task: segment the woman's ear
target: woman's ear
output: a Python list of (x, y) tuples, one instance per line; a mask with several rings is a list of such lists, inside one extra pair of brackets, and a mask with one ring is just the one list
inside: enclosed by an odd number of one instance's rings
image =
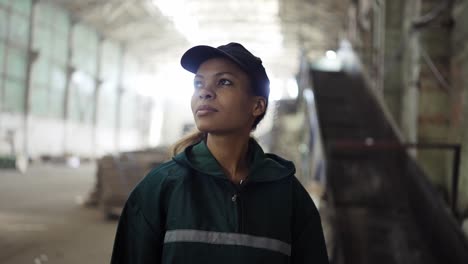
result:
[(253, 111), (253, 115), (256, 117), (262, 115), (266, 110), (266, 99), (263, 97), (259, 96), (255, 98), (255, 103)]

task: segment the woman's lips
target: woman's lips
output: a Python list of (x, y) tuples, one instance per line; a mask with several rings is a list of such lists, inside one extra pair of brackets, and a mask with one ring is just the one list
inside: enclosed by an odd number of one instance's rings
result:
[(219, 111), (215, 108), (207, 105), (202, 105), (198, 107), (196, 111), (197, 116), (201, 116), (206, 115), (217, 112)]

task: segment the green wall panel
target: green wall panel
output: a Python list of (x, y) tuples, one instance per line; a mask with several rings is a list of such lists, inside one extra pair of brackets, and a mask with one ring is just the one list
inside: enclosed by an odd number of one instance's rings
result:
[(48, 11), (50, 7), (45, 3), (39, 2), (35, 7), (34, 25), (44, 24), (48, 24), (49, 22), (50, 12)]
[(10, 78), (15, 78), (21, 80), (25, 80), (27, 59), (25, 52), (25, 51), (13, 48), (9, 48), (8, 52), (7, 65), (7, 70), (6, 68), (7, 73)]
[(4, 85), (4, 90), (5, 94), (4, 101), (4, 108), (2, 108), (8, 110), (6, 111), (19, 112), (24, 112), (24, 101), (25, 91), (24, 82), (13, 80), (6, 79)]
[(56, 32), (53, 36), (53, 39), (51, 56), (55, 62), (59, 63), (63, 65), (66, 64), (67, 58), (68, 48), (67, 37), (66, 35), (62, 35), (62, 33)]
[(122, 101), (121, 108), (122, 106), (121, 117), (121, 127), (126, 128), (136, 128), (136, 119), (138, 115), (137, 116), (138, 97), (136, 93), (129, 90), (124, 93), (122, 97)]
[(61, 118), (63, 114), (63, 109), (64, 91), (62, 90), (52, 90), (50, 94), (49, 95), (50, 102), (49, 115), (51, 117), (57, 118)]
[(3, 88), (4, 97), (2, 98), (3, 110), (15, 112), (24, 112), (25, 89), (26, 69), (27, 58), (26, 51), (28, 36), (28, 21), (29, 13), (28, 4), (31, 0), (18, 0), (16, 1), (1, 1), (0, 12), (0, 72), (2, 73), (0, 83), (3, 83)]
[(65, 90), (66, 80), (66, 69), (55, 65), (49, 70), (51, 70), (50, 83), (54, 91), (61, 91)]
[(117, 98), (117, 94), (116, 83), (111, 82), (107, 81), (109, 82), (104, 82), (101, 86), (99, 97), (99, 103), (98, 101), (99, 106), (98, 121), (100, 126), (105, 127), (115, 127), (116, 122)]
[(48, 88), (49, 72), (49, 68), (48, 62), (45, 57), (41, 56), (34, 64), (32, 68), (31, 84), (31, 113), (36, 116), (47, 117), (48, 113)]
[(96, 74), (96, 62), (98, 39), (97, 34), (89, 29), (83, 25), (79, 24), (75, 26), (73, 34), (73, 46), (72, 44), (73, 51), (72, 64), (79, 69), (89, 74), (94, 75)]
[(102, 46), (101, 63), (101, 78), (106, 80), (117, 81), (118, 77), (119, 65), (121, 53), (119, 46), (109, 41), (105, 41)]
[(14, 42), (22, 45), (26, 47), (27, 46), (28, 36), (28, 18), (29, 17), (21, 15), (13, 14), (10, 17), (10, 40)]
[(65, 69), (57, 66), (51, 66), (46, 60), (41, 60), (33, 66), (32, 77), (32, 84), (31, 110), (34, 115), (59, 118), (63, 116), (63, 105), (65, 86)]
[(32, 114), (37, 116), (46, 117), (48, 116), (48, 105), (49, 107), (48, 98), (48, 93), (49, 95), (47, 88), (44, 86), (35, 86), (33, 90), (31, 92), (31, 110)]
[(0, 0), (0, 7), (5, 7), (10, 5), (10, 0)]
[(39, 1), (39, 2), (36, 6), (34, 24), (40, 24), (44, 25), (51, 26), (58, 22), (59, 21), (55, 22), (54, 19), (55, 15), (54, 14), (55, 12), (53, 6), (47, 3)]
[(4, 71), (3, 70), (4, 61), (5, 57), (5, 47), (1, 40), (0, 41), (0, 77)]
[[(69, 13), (49, 2), (39, 1), (35, 6), (35, 12), (32, 48), (40, 53), (32, 67), (31, 76), (31, 112), (35, 115), (59, 118), (63, 116), (64, 97), (66, 81), (67, 57), (69, 45), (72, 49), (71, 64), (77, 69), (78, 77), (73, 77), (70, 88), (69, 107), (70, 119), (85, 123), (91, 123), (94, 107), (94, 82), (97, 72), (97, 56), (99, 47), (102, 43), (101, 64), (101, 78), (105, 81), (102, 85), (99, 98), (100, 110), (98, 117), (102, 126), (109, 127), (114, 127), (116, 123), (116, 118), (119, 72), (122, 53), (121, 45), (111, 41), (100, 42), (97, 31), (83, 24), (78, 23), (73, 28), (72, 43), (68, 45), (68, 32), (72, 30)], [(0, 73), (5, 72), (1, 75), (5, 96), (2, 103), (8, 111), (22, 112), (24, 108), (27, 58), (26, 50), (29, 31), (29, 18), (32, 8), (32, 0), (0, 0)], [(135, 114), (138, 106), (136, 94), (132, 91), (128, 91), (123, 103), (126, 109), (123, 113), (123, 126), (132, 128), (135, 124)], [(139, 74), (137, 61), (127, 55), (128, 63), (123, 69), (128, 70), (123, 76), (127, 88), (131, 88), (134, 84), (134, 77)], [(6, 46), (8, 37), (11, 44)], [(6, 13), (7, 8), (12, 13)], [(5, 61), (6, 68), (2, 67)]]
[(66, 12), (60, 9), (56, 9), (55, 11), (54, 24), (54, 29), (59, 33), (66, 36), (68, 34), (70, 26), (70, 21), (69, 17)]
[(94, 85), (93, 78), (87, 74), (82, 72), (78, 72), (74, 74), (72, 80), (72, 84), (70, 88), (69, 107), (70, 118), (75, 121), (83, 123), (91, 124), (93, 111), (94, 111)]
[(33, 47), (34, 49), (39, 51), (39, 56), (44, 57), (49, 57), (52, 52), (51, 41), (52, 38), (51, 35), (50, 29), (46, 28), (40, 24), (36, 25), (34, 30)]
[(66, 82), (66, 68), (68, 48), (68, 39), (67, 35), (70, 26), (69, 17), (67, 13), (61, 9), (47, 3), (39, 2), (36, 7), (34, 29), (33, 48), (39, 52), (39, 58), (35, 63), (32, 70), (32, 81), (34, 87), (38, 90), (36, 92), (38, 99), (32, 102), (33, 113), (38, 115), (56, 118), (61, 118), (63, 115), (64, 94)]
[(7, 37), (8, 27), (7, 29), (8, 22), (7, 24), (8, 19), (6, 13), (7, 12), (3, 9), (0, 9), (0, 42), (1, 40), (1, 39), (5, 39)]
[(34, 64), (32, 68), (32, 75), (31, 82), (35, 85), (47, 85), (49, 80), (49, 65), (47, 60), (43, 58), (39, 58)]
[(54, 66), (51, 68), (50, 85), (51, 83), (49, 96), (50, 100), (49, 116), (59, 118), (63, 116), (63, 107), (65, 90), (66, 80), (66, 72), (64, 68), (58, 66)]
[(15, 1), (11, 1), (11, 7), (17, 12), (27, 15), (30, 13), (31, 9), (31, 0), (13, 0)]

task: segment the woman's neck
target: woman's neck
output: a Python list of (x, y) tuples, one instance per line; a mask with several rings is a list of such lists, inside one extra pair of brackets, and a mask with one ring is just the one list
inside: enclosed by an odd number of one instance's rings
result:
[(219, 163), (230, 180), (235, 183), (238, 183), (246, 178), (248, 173), (248, 160), (247, 158), (250, 134), (244, 135), (218, 135), (208, 134), (207, 139), (207, 147)]

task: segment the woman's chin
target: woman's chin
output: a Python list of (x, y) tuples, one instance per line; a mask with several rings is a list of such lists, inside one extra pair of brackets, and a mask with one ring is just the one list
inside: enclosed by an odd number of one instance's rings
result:
[(211, 125), (209, 125), (197, 124), (197, 128), (200, 132), (214, 134), (215, 134), (225, 133), (230, 130), (222, 127)]
[(207, 125), (196, 124), (197, 128), (200, 132), (206, 133), (210, 133), (216, 130), (211, 126)]
[[(218, 123), (216, 122), (212, 122), (212, 120), (196, 120), (196, 125), (199, 131), (207, 133), (220, 129), (220, 125), (215, 123)], [(222, 130), (222, 126), (221, 124), (221, 128)]]

